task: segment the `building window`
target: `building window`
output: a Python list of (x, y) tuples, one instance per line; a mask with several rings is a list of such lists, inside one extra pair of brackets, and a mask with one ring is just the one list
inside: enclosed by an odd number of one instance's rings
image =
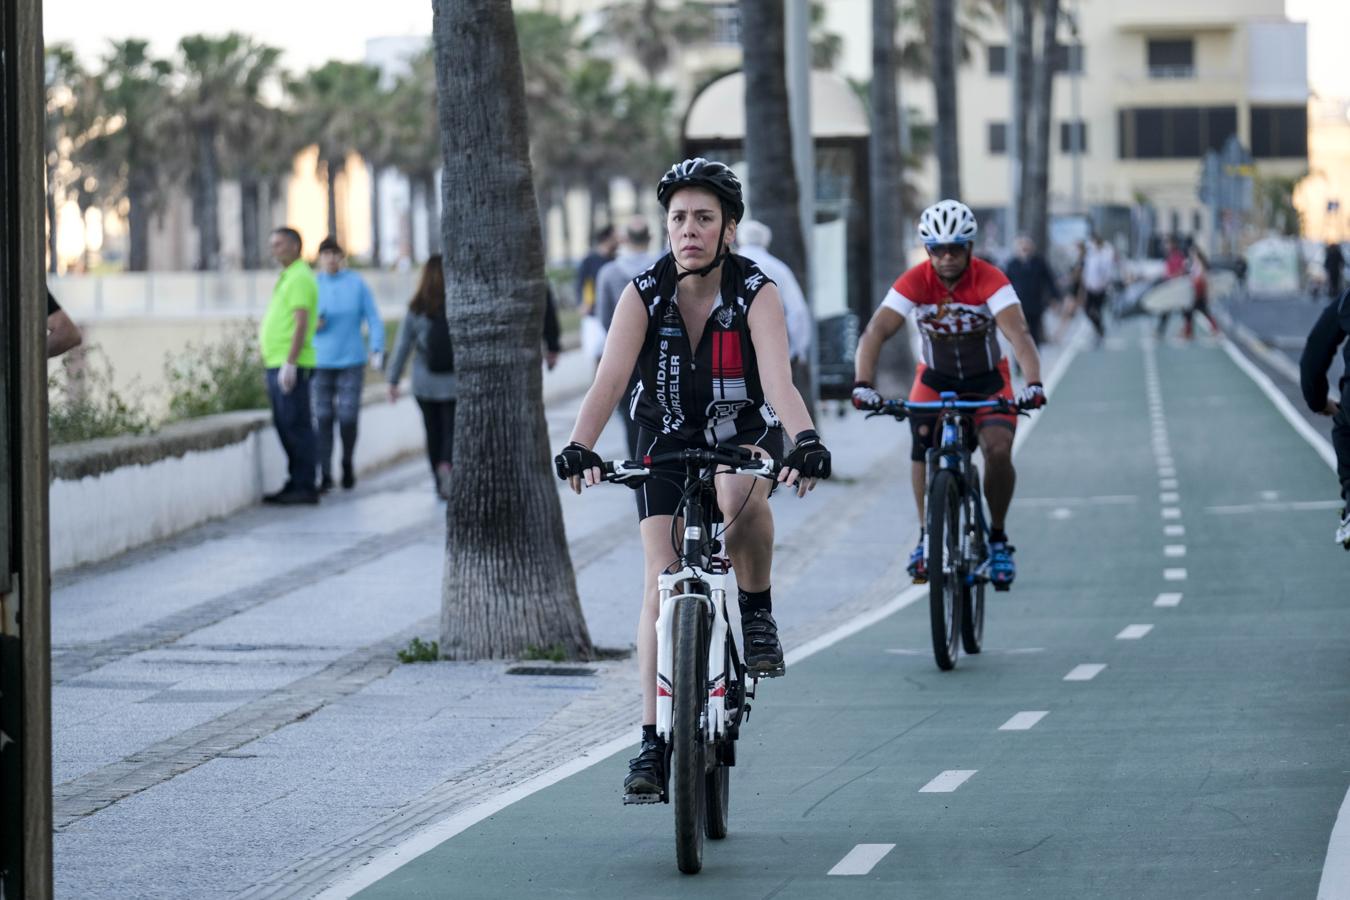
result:
[(1062, 153), (1071, 154), (1075, 152), (1086, 153), (1088, 149), (1086, 124), (1083, 120), (1061, 122), (1059, 127), (1060, 143), (1060, 149)]
[(1008, 71), (1008, 47), (1003, 45), (987, 45), (988, 75), (1006, 75)]
[(1153, 107), (1120, 109), (1118, 113), (1119, 159), (1191, 159), (1199, 157), (1209, 150), (1220, 150), (1227, 138), (1237, 132), (1237, 107)]
[(1082, 74), (1084, 70), (1083, 46), (1079, 44), (1064, 45), (1056, 43), (1054, 50), (1054, 69), (1056, 73), (1073, 74)]
[(1147, 61), (1149, 78), (1194, 78), (1194, 40), (1189, 38), (1170, 39), (1147, 39)]
[(1307, 120), (1306, 107), (1300, 105), (1285, 107), (1252, 107), (1250, 113), (1252, 155), (1256, 158), (1302, 158), (1307, 156)]
[(988, 152), (992, 155), (1002, 155), (1007, 153), (1007, 124), (1003, 122), (989, 122), (988, 127)]
[(735, 3), (715, 5), (711, 7), (712, 19), (712, 34), (711, 43), (719, 45), (731, 45), (740, 46), (741, 38), (741, 23), (739, 5)]

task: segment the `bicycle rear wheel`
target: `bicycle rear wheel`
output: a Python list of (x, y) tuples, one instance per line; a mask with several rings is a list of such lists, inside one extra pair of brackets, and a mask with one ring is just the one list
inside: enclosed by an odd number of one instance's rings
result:
[(930, 618), (932, 642), (936, 664), (943, 671), (951, 670), (956, 664), (961, 633), (962, 589), (963, 578), (961, 560), (961, 505), (960, 490), (955, 474), (947, 469), (935, 473), (928, 496)]
[(677, 864), (681, 872), (692, 874), (701, 870), (706, 811), (706, 796), (708, 784), (703, 720), (707, 702), (706, 670), (707, 648), (706, 608), (701, 600), (691, 597), (677, 601), (674, 616), (672, 749), (670, 791), (674, 808)]
[[(963, 650), (969, 655), (981, 653), (985, 614), (985, 577), (976, 578), (972, 584), (963, 576), (962, 583), (962, 605), (961, 628)], [(966, 528), (970, 533), (970, 553), (967, 559), (966, 574), (974, 572), (983, 562), (987, 554), (982, 509), (982, 498), (978, 471), (972, 465), (968, 474), (969, 493), (967, 501), (975, 512), (973, 516), (967, 515)]]

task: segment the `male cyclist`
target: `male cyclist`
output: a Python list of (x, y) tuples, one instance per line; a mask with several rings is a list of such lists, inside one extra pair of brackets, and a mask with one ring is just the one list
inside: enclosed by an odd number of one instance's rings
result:
[[(909, 397), (912, 402), (938, 401), (940, 392), (954, 391), (965, 399), (1014, 398), (1007, 359), (1002, 357), (994, 326), (1008, 339), (1027, 382), (1015, 401), (1025, 408), (1038, 408), (1046, 402), (1040, 377), (1040, 360), (1017, 295), (1000, 269), (973, 256), (973, 242), (979, 226), (971, 210), (962, 202), (944, 199), (922, 211), (917, 230), (930, 258), (906, 271), (894, 284), (862, 335), (856, 352), (853, 403), (859, 409), (875, 408), (883, 400), (872, 384), (880, 347), (913, 315), (922, 340), (922, 355)], [(1014, 551), (1003, 528), (1015, 485), (1012, 451), (1016, 415), (983, 409), (973, 417), (986, 464), (985, 491), (990, 510), (990, 578), (997, 590), (1008, 590), (1015, 577)], [(933, 444), (936, 414), (911, 414), (912, 483), (921, 529), (919, 543), (910, 556), (908, 570), (915, 583), (927, 582), (925, 535), (926, 450)]]
[[(1344, 505), (1334, 540), (1350, 551), (1350, 342), (1345, 341), (1350, 334), (1350, 290), (1345, 290), (1330, 302), (1312, 328), (1301, 357), (1301, 388), (1306, 401), (1313, 412), (1332, 417), (1331, 433)], [(1346, 342), (1343, 350), (1344, 372), (1339, 383), (1340, 401), (1329, 397), (1328, 371), (1342, 342)]]

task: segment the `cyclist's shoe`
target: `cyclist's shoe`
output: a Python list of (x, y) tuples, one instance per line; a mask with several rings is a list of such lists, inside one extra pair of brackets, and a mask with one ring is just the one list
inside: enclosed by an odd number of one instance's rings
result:
[(911, 553), (907, 567), (907, 571), (910, 575), (914, 584), (919, 585), (927, 583), (928, 579), (928, 573), (926, 563), (924, 542), (920, 542)]
[(1350, 550), (1350, 506), (1347, 506), (1342, 513), (1342, 518), (1338, 529), (1336, 533), (1336, 542), (1341, 544), (1346, 550)]
[(661, 802), (664, 796), (665, 784), (666, 748), (664, 742), (659, 740), (644, 740), (638, 756), (629, 761), (630, 769), (625, 779), (623, 800), (624, 804), (644, 804)]
[(761, 678), (779, 677), (785, 674), (784, 657), (775, 621), (770, 612), (763, 610), (742, 610), (742, 630), (746, 668), (750, 677)]
[(1013, 558), (1015, 548), (1005, 542), (990, 542), (989, 547), (989, 577), (996, 591), (1008, 591), (1012, 585), (1016, 575), (1016, 567)]

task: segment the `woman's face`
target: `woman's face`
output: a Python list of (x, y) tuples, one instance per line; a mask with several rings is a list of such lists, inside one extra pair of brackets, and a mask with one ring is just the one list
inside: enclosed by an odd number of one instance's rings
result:
[[(670, 199), (666, 220), (670, 247), (676, 261), (685, 270), (696, 270), (712, 262), (717, 251), (719, 234), (722, 230), (722, 207), (716, 195), (704, 188), (691, 187), (678, 190)], [(735, 232), (735, 222), (729, 222), (723, 237), (723, 250), (732, 246)]]

